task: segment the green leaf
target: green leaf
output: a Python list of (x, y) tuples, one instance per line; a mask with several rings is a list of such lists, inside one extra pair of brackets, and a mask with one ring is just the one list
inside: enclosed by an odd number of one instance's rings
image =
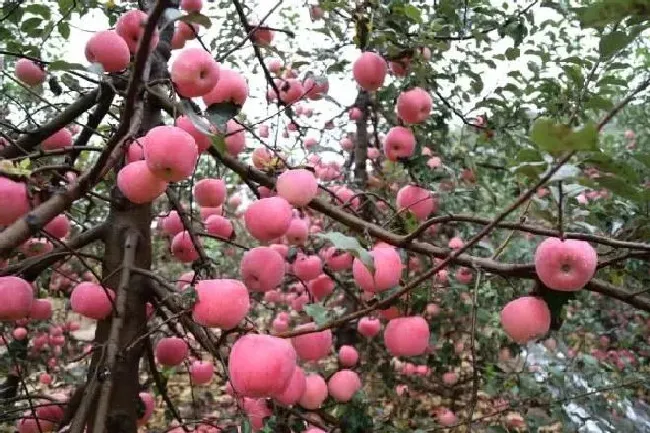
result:
[(222, 135), (214, 135), (210, 138), (212, 138), (212, 146), (221, 154), (225, 153), (226, 151), (225, 137)]
[(187, 15), (183, 15), (182, 17), (178, 18), (181, 21), (188, 23), (193, 23), (198, 24), (203, 27), (207, 29), (211, 28), (211, 19), (208, 17), (197, 12), (194, 12)]
[(50, 8), (49, 7), (42, 4), (31, 4), (25, 8), (25, 11), (31, 13), (31, 14), (40, 15), (43, 19), (48, 20), (51, 18)]
[(520, 50), (517, 48), (509, 48), (505, 51), (505, 55), (508, 60), (514, 60), (520, 57)]
[(601, 59), (608, 59), (627, 46), (627, 45), (631, 40), (625, 32), (619, 31), (614, 31), (606, 35), (601, 38), (599, 46)]
[(348, 252), (362, 261), (368, 270), (372, 273), (375, 271), (373, 258), (367, 250), (363, 248), (357, 239), (338, 232), (329, 232), (327, 233), (321, 233), (317, 234), (317, 237), (324, 239), (330, 242), (336, 249)]
[(328, 309), (326, 309), (324, 305), (320, 303), (313, 303), (305, 305), (303, 309), (310, 317), (312, 317), (315, 323), (320, 326), (321, 325), (328, 322), (330, 313)]
[(241, 424), (241, 433), (252, 433), (252, 427), (249, 420), (247, 418), (243, 420)]
[(238, 114), (241, 108), (235, 104), (230, 102), (224, 102), (222, 103), (213, 104), (206, 108), (205, 114), (210, 123), (216, 127), (220, 131), (225, 131), (227, 122)]
[(62, 37), (67, 40), (69, 38), (70, 34), (70, 27), (68, 23), (64, 21), (61, 21), (57, 24), (57, 28)]
[(558, 124), (548, 118), (539, 118), (533, 126), (530, 139), (541, 149), (551, 152), (578, 150), (597, 150), (598, 140), (598, 133), (596, 125), (590, 121), (581, 130), (573, 131), (568, 125)]
[(420, 23), (422, 22), (421, 13), (419, 8), (413, 5), (408, 4), (404, 6), (404, 15), (406, 16), (413, 21)]
[(43, 19), (38, 17), (32, 17), (27, 19), (21, 23), (21, 31), (28, 33), (28, 34), (40, 26), (40, 25), (43, 21)]
[(87, 69), (81, 64), (75, 63), (71, 63), (61, 60), (56, 60), (49, 63), (47, 67), (49, 71), (58, 71), (79, 70), (83, 70)]

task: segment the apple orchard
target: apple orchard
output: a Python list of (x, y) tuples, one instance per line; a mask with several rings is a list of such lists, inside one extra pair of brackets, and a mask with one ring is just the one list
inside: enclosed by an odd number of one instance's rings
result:
[(649, 431), (634, 412), (648, 407), (650, 340), (650, 127), (647, 123), (650, 7), (640, 0), (542, 1), (267, 0), (110, 2), (68, 0), (29, 2), (12, 0), (1, 6), (0, 217), (0, 423), (2, 431), (91, 433), (148, 431), (361, 433), (370, 432)]

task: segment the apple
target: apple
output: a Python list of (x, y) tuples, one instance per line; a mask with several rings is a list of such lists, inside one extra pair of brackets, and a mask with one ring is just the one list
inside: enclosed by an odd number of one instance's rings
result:
[(416, 88), (400, 93), (397, 99), (397, 114), (406, 124), (418, 124), (423, 122), (429, 117), (432, 107), (432, 98), (424, 89), (417, 87)]
[(544, 300), (540, 298), (531, 296), (521, 297), (509, 302), (502, 310), (500, 315), (501, 319), (501, 323), (506, 334), (514, 341), (518, 343), (524, 343), (530, 341), (547, 334), (550, 328), (551, 318), (551, 314), (548, 306)]
[(537, 276), (546, 286), (554, 290), (565, 291), (577, 291), (584, 287), (595, 274), (597, 263), (597, 254), (593, 247), (587, 242), (572, 239), (562, 240), (558, 238), (547, 238), (537, 246), (534, 260)]
[(195, 167), (198, 157), (198, 149), (194, 138), (184, 130), (178, 127), (165, 125), (152, 128), (147, 134), (144, 149), (145, 160), (149, 169), (154, 175), (163, 180), (170, 182), (178, 182), (190, 177)]
[(428, 348), (430, 333), (428, 323), (422, 317), (416, 316), (406, 317), (395, 318), (389, 321), (384, 332), (384, 342), (390, 354), (394, 356), (415, 356), (422, 355)]
[[(146, 13), (138, 9), (132, 9), (120, 16), (116, 23), (115, 31), (126, 43), (130, 52), (134, 54), (136, 53), (140, 40), (143, 35), (148, 17)], [(159, 43), (159, 33), (157, 28), (152, 35), (149, 50), (153, 51)]]
[(198, 323), (209, 328), (233, 329), (245, 318), (250, 308), (250, 303), (248, 291), (242, 282), (232, 279), (216, 279), (212, 280), (202, 280), (198, 282), (196, 286), (197, 300), (193, 307), (192, 318)]
[(137, 204), (141, 204), (151, 202), (161, 195), (166, 189), (168, 185), (166, 181), (154, 175), (144, 160), (140, 160), (131, 163), (125, 166), (118, 172), (117, 179), (117, 186), (121, 193), (130, 201)]
[(367, 51), (361, 54), (361, 55), (353, 64), (353, 76), (356, 82), (366, 91), (374, 91), (378, 89), (383, 85), (387, 71), (387, 66), (385, 61), (381, 56), (376, 53)]
[(214, 104), (227, 103), (231, 103), (240, 107), (243, 106), (248, 96), (249, 90), (247, 82), (242, 74), (233, 70), (221, 68), (219, 79), (216, 84), (207, 94), (203, 95), (203, 100), (207, 107)]
[(103, 70), (109, 73), (113, 73), (122, 71), (128, 67), (130, 60), (130, 53), (129, 48), (125, 40), (114, 31), (106, 30), (94, 34), (87, 42), (85, 48), (85, 57), (89, 62), (101, 64)]
[(212, 57), (210, 53), (200, 48), (188, 48), (183, 50), (172, 64), (170, 72), (171, 79), (180, 95), (187, 97), (194, 97), (203, 96), (209, 93), (217, 84), (220, 79), (220, 65)]
[(296, 368), (297, 355), (291, 344), (286, 340), (268, 335), (256, 334), (246, 334), (235, 341), (230, 352), (228, 364), (229, 377), (235, 394), (239, 396), (258, 398), (268, 398), (280, 395), (286, 390), (290, 383)]
[(283, 198), (277, 196), (258, 200), (249, 205), (244, 214), (245, 225), (249, 233), (255, 238), (260, 241), (265, 242), (281, 237), (287, 232), (293, 216), (291, 205)]
[(155, 356), (157, 360), (161, 365), (170, 367), (180, 365), (187, 356), (189, 349), (188, 344), (183, 339), (176, 337), (164, 337), (156, 344), (155, 351)]
[(362, 385), (359, 376), (353, 371), (344, 369), (336, 372), (330, 378), (328, 382), (328, 391), (330, 396), (335, 400), (339, 402), (347, 402), (351, 400), (355, 393), (361, 389)]
[(102, 320), (106, 318), (111, 314), (113, 307), (113, 302), (115, 298), (115, 293), (112, 289), (100, 286), (102, 285), (89, 282), (82, 282), (75, 286), (71, 293), (70, 299), (71, 309), (82, 316), (97, 320)]
[(414, 135), (407, 127), (397, 126), (390, 129), (385, 138), (383, 144), (384, 153), (389, 161), (399, 161), (397, 160), (411, 157), (414, 153), (416, 145), (416, 140)]
[(46, 71), (37, 63), (31, 60), (24, 58), (16, 60), (15, 67), (15, 73), (18, 80), (30, 86), (36, 86), (45, 82), (47, 75)]

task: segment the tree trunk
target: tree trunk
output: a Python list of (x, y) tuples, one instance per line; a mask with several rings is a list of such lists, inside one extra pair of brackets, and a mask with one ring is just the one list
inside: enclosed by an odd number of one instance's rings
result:
[[(103, 380), (113, 380), (109, 407), (103, 431), (113, 433), (136, 433), (137, 410), (140, 404), (139, 363), (144, 351), (144, 339), (127, 351), (123, 350), (146, 332), (146, 303), (150, 297), (149, 282), (145, 277), (131, 272), (128, 286), (125, 292), (127, 297), (125, 314), (119, 336), (118, 345), (119, 349), (114, 369), (109, 372), (102, 371), (102, 363), (105, 350), (96, 350), (93, 355), (90, 372), (100, 378), (100, 387)], [(150, 270), (152, 258), (151, 232), (152, 210), (151, 203), (139, 205), (128, 202), (115, 187), (112, 193), (112, 201), (104, 236), (105, 247), (102, 274), (106, 278), (104, 282), (106, 286), (116, 290), (119, 284), (125, 251), (125, 240), (127, 232), (134, 231), (139, 234), (133, 266)], [(169, 48), (164, 39), (152, 55), (150, 80), (166, 78)], [(139, 136), (145, 135), (150, 129), (163, 123), (160, 106), (145, 98)], [(98, 323), (95, 338), (95, 347), (104, 348), (108, 338), (113, 320), (113, 316)], [(97, 400), (91, 410), (87, 431), (92, 432), (97, 414)]]

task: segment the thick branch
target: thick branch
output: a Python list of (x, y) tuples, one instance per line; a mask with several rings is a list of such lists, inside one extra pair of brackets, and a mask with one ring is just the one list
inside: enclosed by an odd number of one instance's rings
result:
[(27, 133), (19, 138), (13, 145), (0, 149), (0, 158), (14, 158), (32, 150), (46, 138), (66, 126), (86, 111), (96, 104), (100, 91), (100, 87), (97, 88), (81, 97), (73, 103), (67, 106), (65, 110), (49, 122), (34, 130)]
[(40, 273), (50, 267), (60, 259), (70, 254), (70, 250), (77, 250), (93, 242), (102, 238), (105, 228), (105, 224), (101, 224), (83, 232), (74, 238), (71, 239), (66, 243), (66, 247), (60, 247), (43, 256), (29, 257), (15, 264), (0, 270), (0, 276), (9, 275), (21, 275), (27, 280), (32, 281), (36, 279)]

